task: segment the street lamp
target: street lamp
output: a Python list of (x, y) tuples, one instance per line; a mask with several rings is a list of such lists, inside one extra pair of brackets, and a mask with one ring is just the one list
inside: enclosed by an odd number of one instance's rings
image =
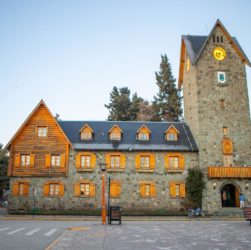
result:
[(103, 225), (106, 224), (106, 213), (105, 198), (105, 175), (106, 167), (106, 163), (100, 163), (100, 167), (102, 174), (102, 223)]

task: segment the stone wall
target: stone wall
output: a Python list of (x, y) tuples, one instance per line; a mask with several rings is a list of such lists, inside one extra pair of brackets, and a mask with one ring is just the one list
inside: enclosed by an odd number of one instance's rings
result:
[[(10, 196), (9, 201), (9, 210), (28, 209), (33, 208), (34, 202), (34, 196), (32, 191), (35, 186), (37, 189), (37, 194), (35, 202), (35, 206), (41, 208), (45, 211), (56, 210), (71, 210), (75, 211), (92, 210), (96, 210), (101, 208), (101, 176), (99, 168), (99, 164), (105, 161), (105, 154), (111, 152), (100, 152), (96, 153), (96, 169), (92, 172), (77, 172), (75, 165), (76, 152), (70, 151), (68, 176), (64, 178), (40, 178), (34, 177), (29, 179), (31, 184), (29, 197), (16, 197)], [(197, 153), (183, 153), (185, 160), (185, 170), (181, 173), (167, 173), (165, 169), (164, 158), (166, 153), (160, 152), (155, 153), (156, 158), (156, 167), (154, 173), (140, 173), (135, 170), (135, 152), (126, 153), (126, 167), (124, 172), (107, 172), (105, 177), (109, 177), (113, 180), (121, 181), (121, 197), (111, 199), (111, 205), (120, 205), (124, 211), (151, 211), (163, 209), (169, 211), (177, 211), (183, 208), (183, 198), (170, 199), (169, 181), (185, 181), (187, 174), (187, 169), (193, 167), (198, 167), (198, 157)], [(96, 184), (96, 194), (94, 198), (78, 197), (74, 197), (74, 183), (83, 179), (87, 179)], [(64, 197), (58, 197), (54, 198), (44, 197), (43, 192), (43, 184), (49, 180), (59, 180), (65, 183), (65, 188)], [(155, 198), (141, 198), (139, 191), (139, 181), (155, 181), (157, 194)], [(22, 180), (26, 180), (29, 178), (17, 178), (11, 177), (11, 186), (14, 181)]]

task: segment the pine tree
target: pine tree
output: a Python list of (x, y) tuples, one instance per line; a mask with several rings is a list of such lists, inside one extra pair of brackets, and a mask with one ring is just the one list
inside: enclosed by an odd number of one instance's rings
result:
[(161, 55), (161, 59), (160, 70), (159, 72), (155, 72), (156, 79), (156, 83), (159, 87), (159, 91), (156, 96), (154, 96), (153, 106), (154, 114), (155, 114), (152, 120), (159, 121), (165, 120), (168, 121), (178, 121), (182, 115), (182, 111), (181, 104), (182, 97), (180, 95), (180, 90), (178, 90), (175, 84), (176, 80), (173, 76), (171, 66), (168, 59), (166, 55)]
[(130, 91), (127, 87), (123, 87), (118, 89), (117, 87), (113, 87), (113, 89), (110, 94), (110, 102), (107, 106), (105, 103), (105, 106), (108, 110), (109, 108), (109, 113), (108, 120), (109, 120), (120, 121), (118, 120), (124, 121), (131, 120), (131, 108)]
[(139, 97), (137, 94), (138, 93), (134, 93), (132, 97), (131, 105), (130, 108), (131, 120), (133, 121), (138, 120), (137, 115), (138, 117), (138, 113), (140, 112), (140, 103), (143, 102), (143, 98)]

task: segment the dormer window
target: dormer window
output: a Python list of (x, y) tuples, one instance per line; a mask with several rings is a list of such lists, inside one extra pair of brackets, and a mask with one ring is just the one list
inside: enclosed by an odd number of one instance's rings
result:
[(147, 141), (149, 140), (151, 131), (144, 125), (137, 131), (137, 138), (138, 140)]
[(118, 125), (115, 124), (109, 131), (109, 136), (110, 140), (115, 141), (120, 141), (122, 136), (123, 131), (121, 129)]
[(79, 132), (80, 132), (81, 141), (82, 140), (92, 140), (93, 132), (92, 128), (87, 124), (85, 124), (81, 129)]
[(167, 141), (176, 141), (178, 140), (178, 136), (179, 132), (176, 128), (176, 127), (172, 125), (166, 130), (165, 135)]

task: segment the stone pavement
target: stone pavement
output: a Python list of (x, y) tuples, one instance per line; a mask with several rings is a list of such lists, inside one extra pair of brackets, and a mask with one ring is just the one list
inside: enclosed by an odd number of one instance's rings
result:
[(251, 227), (248, 222), (243, 221), (206, 221), (191, 220), (187, 221), (123, 221), (121, 225), (102, 225), (96, 222), (83, 222), (83, 226), (66, 231), (59, 239), (46, 249), (49, 250), (61, 250), (65, 249), (70, 250), (78, 250), (82, 249), (89, 250), (153, 250), (181, 250), (185, 249), (198, 250), (211, 249), (209, 250), (230, 249), (250, 249), (251, 245)]

